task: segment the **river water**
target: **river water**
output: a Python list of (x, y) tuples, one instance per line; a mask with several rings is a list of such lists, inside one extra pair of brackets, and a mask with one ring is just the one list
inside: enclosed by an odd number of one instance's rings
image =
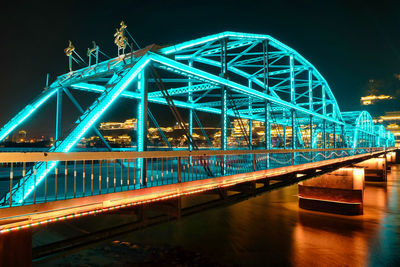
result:
[(389, 174), (387, 184), (383, 185), (367, 183), (364, 196), (364, 214), (357, 216), (346, 216), (302, 210), (298, 208), (297, 185), (286, 187), (225, 207), (216, 208), (182, 218), (180, 221), (173, 221), (134, 232), (106, 243), (67, 256), (37, 265), (60, 265), (73, 266), (81, 264), (85, 266), (95, 265), (104, 266), (158, 265), (203, 266), (207, 265), (268, 266), (400, 266), (400, 165), (395, 165)]

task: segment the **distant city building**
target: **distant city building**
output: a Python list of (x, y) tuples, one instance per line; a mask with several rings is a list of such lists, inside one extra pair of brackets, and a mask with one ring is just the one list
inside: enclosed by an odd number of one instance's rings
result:
[(48, 147), (46, 148), (53, 146), (54, 142), (53, 137), (48, 138), (44, 136), (36, 137), (29, 136), (26, 130), (20, 130), (11, 135), (6, 137), (2, 143), (1, 141), (0, 147), (30, 147), (43, 148)]
[(136, 130), (137, 128), (137, 119), (135, 118), (131, 119), (129, 119), (124, 122), (102, 122), (99, 127), (99, 130), (119, 130), (123, 129), (130, 130)]
[(24, 130), (20, 130), (18, 133), (18, 138), (17, 142), (20, 143), (25, 142), (26, 140), (27, 132)]
[[(98, 128), (106, 141), (110, 145), (114, 147), (128, 147), (132, 146), (132, 137), (135, 133), (137, 128), (137, 121), (136, 117), (131, 119), (128, 119), (123, 122), (102, 122)], [(93, 137), (83, 138), (79, 141), (78, 146), (83, 147), (104, 147), (103, 141), (97, 136), (91, 136)]]
[[(99, 129), (105, 140), (113, 147), (136, 147), (136, 140), (137, 118), (129, 119), (124, 122), (101, 122)], [(179, 124), (176, 123), (171, 126), (157, 128), (148, 126), (147, 131), (148, 146), (167, 146), (167, 142), (174, 147), (183, 147), (188, 146), (188, 142), (184, 130), (182, 130)], [(219, 128), (213, 127), (193, 127), (193, 140), (195, 140), (198, 146), (211, 146), (216, 147), (220, 146), (221, 133)], [(230, 147), (239, 146), (247, 146), (238, 118), (232, 121), (232, 126), (229, 130), (228, 142)], [(261, 145), (264, 141), (264, 122), (253, 121), (253, 145)], [(105, 147), (98, 135), (86, 138), (82, 138), (78, 144), (81, 147)], [(242, 122), (248, 134), (248, 120), (242, 118)], [(277, 130), (272, 130), (272, 135), (278, 135)], [(188, 128), (187, 122), (185, 127)], [(163, 135), (159, 132), (162, 131)]]
[(361, 96), (360, 103), (361, 101), (361, 105), (371, 105), (377, 102), (378, 101), (389, 100), (393, 99), (393, 97), (389, 95), (370, 95), (362, 97)]

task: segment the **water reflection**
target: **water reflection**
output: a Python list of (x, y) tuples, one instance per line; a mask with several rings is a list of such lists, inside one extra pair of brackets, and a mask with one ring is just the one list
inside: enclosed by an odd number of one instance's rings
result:
[[(302, 210), (298, 208), (297, 186), (292, 186), (267, 193), (255, 198), (227, 207), (208, 211), (185, 218), (178, 222), (152, 228), (140, 233), (133, 233), (130, 238), (138, 242), (154, 244), (166, 242), (185, 247), (190, 250), (200, 251), (224, 264), (255, 265), (295, 265), (299, 266), (322, 265), (328, 266), (335, 265), (362, 266), (379, 264), (382, 260), (387, 261), (395, 261), (400, 257), (394, 253), (400, 250), (398, 242), (398, 231), (400, 227), (398, 204), (398, 182), (395, 178), (400, 178), (400, 171), (395, 167), (390, 175), (387, 187), (376, 184), (367, 184), (365, 189), (364, 202), (364, 214), (357, 216), (346, 216)], [(168, 232), (168, 238), (164, 235)]]
[[(122, 237), (118, 240), (155, 248), (170, 247), (182, 248), (186, 251), (198, 253), (216, 263), (224, 265), (297, 266), (367, 266), (398, 265), (400, 258), (400, 213), (399, 209), (400, 167), (392, 167), (392, 171), (389, 175), (387, 186), (380, 186), (376, 184), (366, 184), (364, 199), (364, 215), (348, 216), (302, 210), (298, 208), (297, 187), (296, 185), (273, 191), (230, 206), (217, 208), (182, 218), (180, 221), (175, 221), (137, 231)], [(111, 244), (104, 244), (99, 247), (80, 252), (76, 256), (81, 261), (91, 254), (98, 256), (100, 250), (103, 257), (102, 261), (103, 265), (114, 264), (106, 261), (113, 256), (108, 257), (105, 247)], [(140, 260), (134, 261), (134, 251), (124, 256), (130, 263), (141, 264)], [(170, 265), (169, 258), (161, 259), (164, 264)], [(70, 255), (61, 261), (72, 260)], [(131, 254), (133, 260), (129, 260)]]
[[(357, 231), (351, 230), (342, 231), (338, 234), (337, 227), (333, 228), (331, 227), (337, 225), (319, 225), (318, 228), (306, 226), (306, 224), (304, 219), (296, 225), (293, 237), (294, 245), (294, 253), (293, 257), (295, 265), (308, 266), (315, 265), (319, 266), (322, 264), (328, 266), (340, 265), (357, 266), (364, 266), (365, 264), (367, 253), (367, 243), (364, 236)], [(342, 224), (342, 226), (345, 230), (348, 227)]]
[(400, 248), (398, 230), (400, 225), (398, 196), (400, 172), (395, 166), (389, 176), (387, 185), (367, 183), (365, 190), (364, 199), (364, 215), (347, 217), (345, 216), (331, 215), (314, 212), (306, 212), (299, 209), (299, 219), (295, 228), (293, 237), (294, 249), (293, 260), (295, 265), (307, 266), (312, 265), (336, 265), (359, 266), (373, 265), (371, 266), (393, 263), (399, 260), (398, 252)]
[(400, 210), (399, 211), (400, 204), (398, 196), (400, 188), (400, 172), (399, 165), (392, 167), (392, 174), (388, 178), (387, 196), (384, 208), (384, 215), (379, 227), (379, 231), (375, 240), (371, 245), (369, 260), (371, 265), (378, 266), (386, 265), (387, 266), (400, 266)]

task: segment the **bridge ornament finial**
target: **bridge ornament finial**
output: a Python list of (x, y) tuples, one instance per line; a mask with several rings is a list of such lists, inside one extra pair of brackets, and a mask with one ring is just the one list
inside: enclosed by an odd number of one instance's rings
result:
[(87, 56), (91, 57), (89, 56), (93, 55), (91, 54), (96, 51), (97, 47), (96, 43), (97, 42), (93, 41), (92, 40), (93, 48), (88, 48), (87, 52)]
[(67, 48), (64, 49), (64, 53), (69, 57), (69, 69), (71, 73), (72, 71), (72, 53), (74, 52), (75, 48), (70, 40), (69, 39), (69, 44)]
[(119, 30), (118, 28), (113, 36), (115, 37), (114, 42), (117, 45), (118, 49), (118, 57), (120, 54), (121, 49), (122, 51), (123, 54), (125, 49), (126, 48), (128, 39), (127, 38), (124, 34), (125, 34), (125, 30), (127, 27), (127, 25), (123, 22), (125, 21), (121, 21)]
[(96, 61), (96, 64), (98, 64), (98, 51), (99, 47), (97, 46), (95, 41), (92, 41), (93, 47), (94, 48), (88, 48), (87, 53), (87, 55), (89, 59), (89, 68), (91, 65), (91, 61), (93, 55)]

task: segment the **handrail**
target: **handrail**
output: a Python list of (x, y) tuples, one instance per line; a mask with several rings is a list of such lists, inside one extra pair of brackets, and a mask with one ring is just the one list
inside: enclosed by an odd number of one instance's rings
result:
[[(65, 161), (88, 160), (102, 160), (123, 159), (146, 158), (164, 158), (179, 157), (202, 156), (210, 156), (248, 154), (279, 154), (303, 152), (316, 152), (331, 151), (364, 150), (367, 152), (384, 151), (383, 148), (358, 148), (354, 149), (350, 148), (333, 148), (329, 149), (287, 149), (255, 150), (208, 150), (186, 151), (147, 151), (139, 152), (135, 151), (121, 152), (122, 151), (114, 152), (70, 152), (66, 153), (56, 152), (10, 152), (0, 153), (0, 163), (23, 162), (55, 161)], [(386, 151), (394, 150), (396, 148), (387, 148)]]

